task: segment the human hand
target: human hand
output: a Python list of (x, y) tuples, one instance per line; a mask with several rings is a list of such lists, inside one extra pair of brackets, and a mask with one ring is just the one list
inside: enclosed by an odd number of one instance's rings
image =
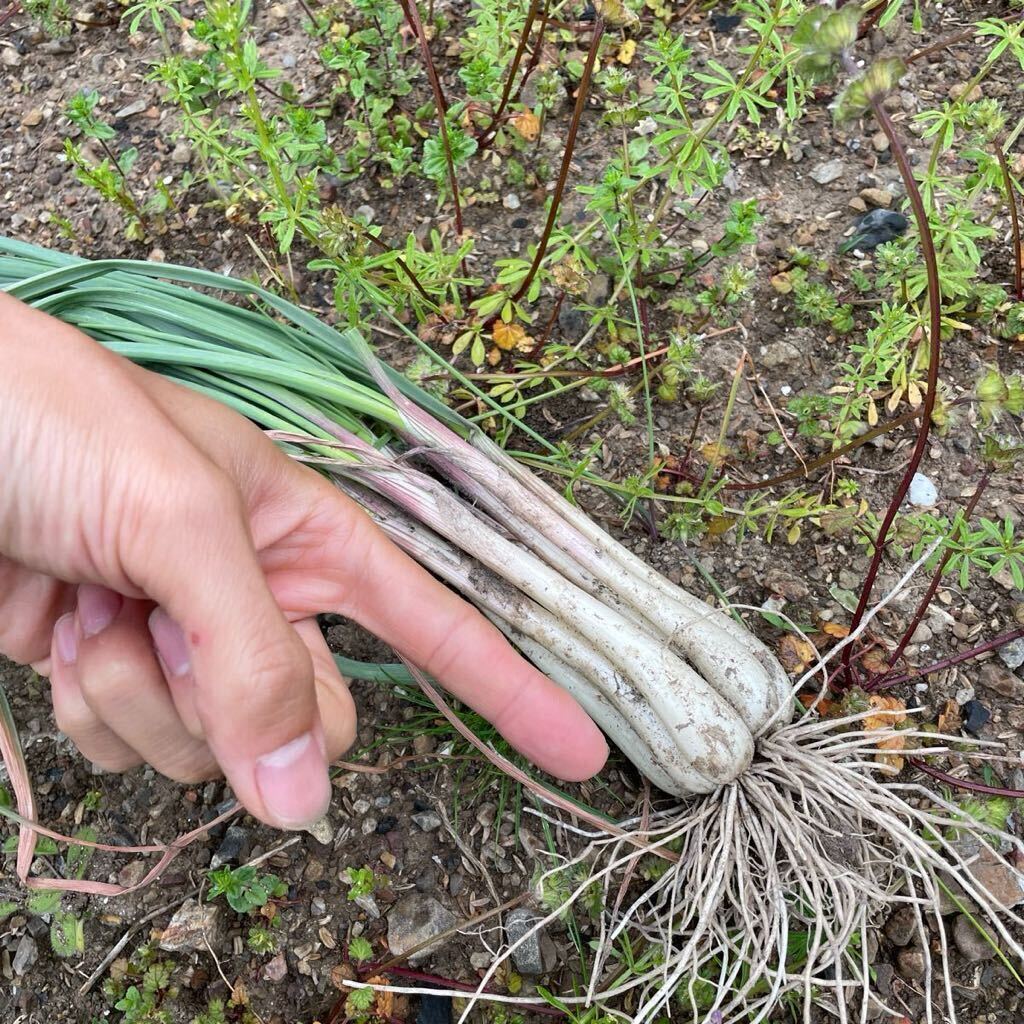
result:
[(0, 652), (50, 675), (56, 722), (90, 760), (109, 770), (122, 771), (145, 761), (179, 782), (224, 774), (249, 812), (272, 825), (295, 828), (321, 817), (331, 797), (326, 765), (351, 745), (355, 734), (355, 706), (314, 620), (317, 613), (334, 611), (363, 624), (488, 719), (524, 755), (559, 778), (583, 779), (598, 771), (608, 751), (601, 733), (569, 696), (521, 658), (483, 617), (391, 544), (360, 509), (319, 475), (284, 456), (256, 427), (220, 404), (128, 363), (68, 326), (0, 294), (0, 604)]

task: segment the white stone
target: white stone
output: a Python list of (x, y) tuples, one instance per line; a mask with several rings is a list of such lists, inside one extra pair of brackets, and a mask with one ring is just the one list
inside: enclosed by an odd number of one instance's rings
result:
[(937, 502), (939, 497), (937, 488), (930, 478), (921, 473), (915, 473), (910, 485), (908, 498), (911, 504), (920, 507), (933, 507)]

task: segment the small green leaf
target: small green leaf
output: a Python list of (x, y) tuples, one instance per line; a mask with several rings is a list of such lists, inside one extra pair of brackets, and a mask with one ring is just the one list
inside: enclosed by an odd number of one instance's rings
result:
[(70, 912), (62, 912), (54, 913), (50, 931), (50, 938), (51, 946), (55, 954), (61, 957), (69, 957), (83, 954), (85, 950), (84, 931), (84, 923), (78, 916)]
[(54, 913), (59, 910), (61, 903), (60, 893), (55, 890), (39, 890), (31, 893), (27, 902), (27, 908), (29, 912), (38, 916)]

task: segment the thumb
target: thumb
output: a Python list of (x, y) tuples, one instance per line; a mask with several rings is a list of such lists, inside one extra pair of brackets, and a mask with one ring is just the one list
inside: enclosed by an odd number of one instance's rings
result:
[(152, 548), (140, 563), (145, 569), (132, 577), (159, 606), (150, 617), (150, 633), (170, 684), (190, 683), (197, 715), (210, 748), (239, 800), (253, 815), (278, 828), (299, 828), (317, 821), (327, 810), (331, 795), (324, 738), (317, 707), (313, 665), (309, 650), (289, 623), (270, 592), (253, 545), (241, 499), (227, 478), (212, 470), (198, 482), (194, 476), (187, 481), (188, 501), (175, 501), (173, 534), (161, 538), (158, 557)]

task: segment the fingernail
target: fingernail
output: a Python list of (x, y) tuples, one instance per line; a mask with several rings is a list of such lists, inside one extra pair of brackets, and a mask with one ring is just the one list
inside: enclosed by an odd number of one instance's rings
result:
[(96, 635), (108, 627), (120, 612), (123, 602), (122, 596), (103, 586), (84, 584), (79, 586), (77, 597), (77, 611), (83, 637), (87, 639)]
[(69, 666), (74, 664), (77, 658), (77, 649), (78, 645), (73, 613), (67, 613), (57, 620), (54, 626), (54, 644), (58, 658), (64, 664)]
[(183, 631), (173, 619), (161, 608), (157, 606), (149, 616), (149, 629), (157, 652), (169, 675), (174, 677), (187, 675), (191, 668), (190, 655)]
[(324, 756), (313, 732), (308, 732), (257, 760), (255, 770), (256, 785), (269, 815), (283, 828), (299, 829), (318, 821), (326, 812), (330, 802), (331, 790)]

